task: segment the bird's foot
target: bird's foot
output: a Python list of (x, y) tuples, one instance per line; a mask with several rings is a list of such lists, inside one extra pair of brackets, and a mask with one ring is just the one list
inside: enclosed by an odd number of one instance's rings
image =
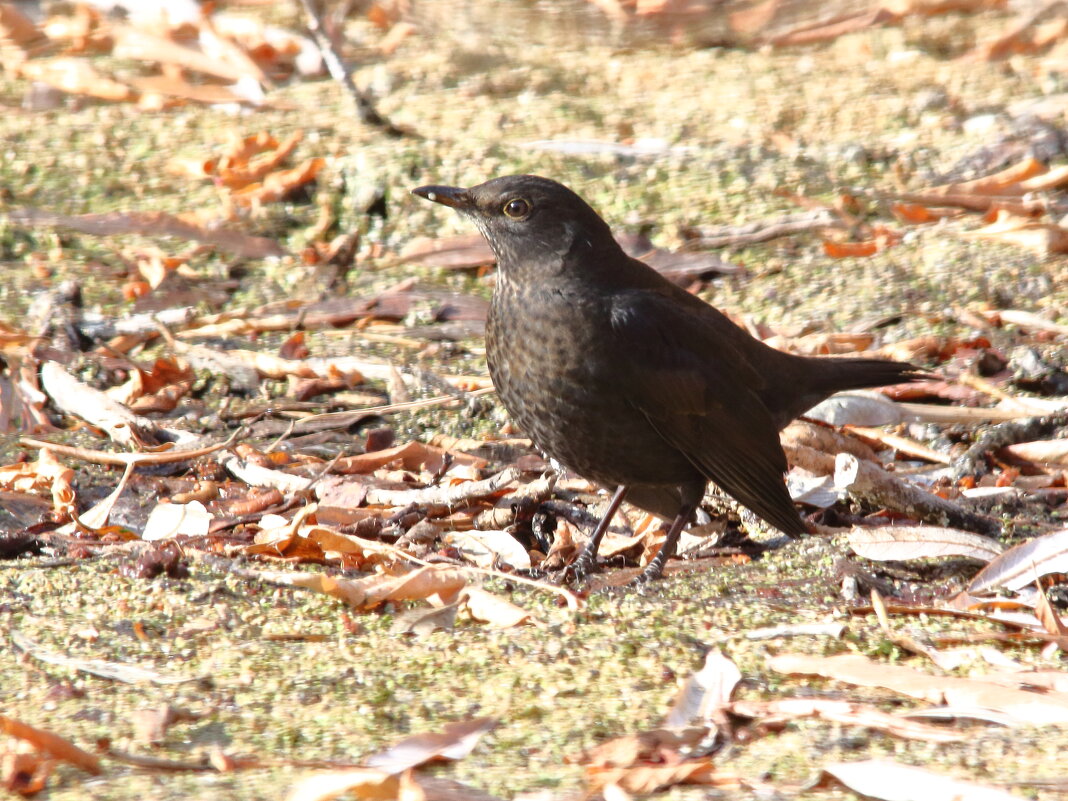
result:
[(664, 563), (659, 560), (654, 558), (641, 573), (629, 582), (628, 586), (637, 588), (641, 587), (645, 587), (657, 580), (663, 578)]
[(569, 582), (580, 583), (584, 583), (595, 570), (594, 558), (587, 552), (583, 551), (575, 561), (565, 569), (565, 577)]

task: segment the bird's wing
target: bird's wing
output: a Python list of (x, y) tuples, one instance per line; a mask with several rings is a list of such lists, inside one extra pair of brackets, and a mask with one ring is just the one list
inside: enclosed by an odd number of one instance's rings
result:
[(641, 410), (655, 430), (724, 491), (787, 534), (800, 535), (805, 530), (782, 479), (787, 467), (774, 421), (752, 386), (754, 380), (763, 382), (767, 377), (751, 377), (752, 368), (719, 329), (725, 320), (717, 312), (707, 317), (704, 309), (684, 307), (655, 291), (636, 291), (619, 294), (613, 304), (611, 317), (616, 353), (617, 382), (631, 403)]

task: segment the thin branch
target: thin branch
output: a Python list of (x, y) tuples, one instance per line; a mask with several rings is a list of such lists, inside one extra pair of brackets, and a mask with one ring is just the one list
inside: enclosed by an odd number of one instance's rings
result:
[(317, 46), (332, 77), (342, 86), (353, 103), (357, 116), (363, 123), (380, 128), (388, 135), (393, 137), (412, 136), (413, 133), (395, 125), (376, 110), (370, 94), (359, 89), (354, 80), (351, 71), (342, 61), (324, 27), (322, 16), (315, 0), (300, 0), (306, 14), (308, 28)]

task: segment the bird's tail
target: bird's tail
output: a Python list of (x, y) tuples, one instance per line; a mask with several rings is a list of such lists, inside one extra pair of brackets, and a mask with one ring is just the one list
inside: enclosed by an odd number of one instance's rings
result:
[(926, 379), (931, 375), (908, 363), (879, 359), (810, 357), (805, 359), (808, 368), (797, 372), (805, 377), (805, 390), (790, 398), (793, 402), (789, 408), (771, 409), (772, 413), (781, 428), (813, 406), (837, 392), (883, 386)]

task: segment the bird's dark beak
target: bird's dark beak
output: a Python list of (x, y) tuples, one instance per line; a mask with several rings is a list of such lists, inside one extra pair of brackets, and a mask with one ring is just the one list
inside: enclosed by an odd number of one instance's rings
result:
[(465, 190), (457, 187), (429, 185), (431, 186), (422, 186), (411, 190), (413, 194), (434, 202), (461, 210), (465, 210), (471, 208), (471, 200)]

